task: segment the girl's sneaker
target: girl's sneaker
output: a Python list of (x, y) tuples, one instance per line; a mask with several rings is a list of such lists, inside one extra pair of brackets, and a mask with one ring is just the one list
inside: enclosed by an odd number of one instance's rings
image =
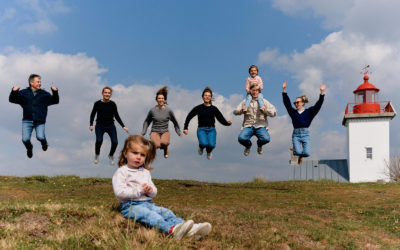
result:
[(191, 229), (194, 223), (193, 220), (188, 220), (174, 226), (172, 230), (172, 235), (176, 238), (174, 239), (179, 240), (188, 233)]
[(190, 230), (187, 234), (188, 237), (192, 237), (192, 236), (197, 240), (198, 240), (207, 235), (211, 232), (212, 227), (210, 223), (206, 222), (202, 223), (198, 223), (194, 224)]
[(93, 164), (98, 164), (99, 160), (99, 155), (96, 154), (93, 162), (95, 163)]

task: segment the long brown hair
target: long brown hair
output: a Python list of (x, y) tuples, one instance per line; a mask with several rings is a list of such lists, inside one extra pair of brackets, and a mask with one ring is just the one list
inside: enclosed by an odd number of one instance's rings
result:
[(144, 169), (145, 168), (149, 170), (153, 169), (150, 165), (151, 162), (153, 162), (156, 156), (156, 148), (153, 142), (141, 136), (137, 135), (130, 135), (125, 141), (123, 149), (120, 154), (118, 164), (119, 168), (120, 167), (127, 164), (127, 159), (125, 155), (127, 154), (130, 149), (134, 146), (132, 145), (136, 144), (144, 148), (145, 148), (146, 154), (144, 165)]
[(167, 86), (165, 86), (161, 88), (157, 91), (155, 99), (157, 101), (158, 94), (159, 95), (163, 95), (165, 100), (165, 104), (167, 104), (167, 97), (168, 93)]

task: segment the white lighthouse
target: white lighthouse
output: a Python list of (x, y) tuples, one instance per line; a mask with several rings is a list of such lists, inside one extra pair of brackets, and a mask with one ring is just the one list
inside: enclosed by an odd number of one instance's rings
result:
[(389, 121), (395, 117), (396, 113), (390, 101), (378, 101), (378, 95), (379, 89), (372, 84), (368, 82), (369, 78), (366, 74), (364, 77), (364, 83), (359, 86), (353, 93), (355, 94), (355, 103), (348, 103), (346, 109), (342, 124), (347, 128), (348, 160), (349, 182), (374, 182), (378, 180), (382, 180), (389, 181), (388, 170), (387, 164), (389, 164), (390, 156), (390, 149), (389, 142), (390, 138), (389, 131)]

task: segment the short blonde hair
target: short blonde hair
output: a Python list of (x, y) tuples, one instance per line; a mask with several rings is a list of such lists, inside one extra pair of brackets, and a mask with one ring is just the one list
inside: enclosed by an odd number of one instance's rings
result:
[(121, 152), (119, 157), (118, 166), (120, 167), (127, 164), (127, 160), (126, 155), (128, 152), (128, 150), (132, 149), (133, 145), (137, 145), (141, 147), (145, 148), (146, 154), (144, 165), (144, 169), (145, 168), (149, 170), (153, 169), (150, 165), (151, 162), (153, 162), (156, 156), (156, 148), (153, 142), (141, 136), (137, 135), (130, 135), (125, 141), (124, 146)]

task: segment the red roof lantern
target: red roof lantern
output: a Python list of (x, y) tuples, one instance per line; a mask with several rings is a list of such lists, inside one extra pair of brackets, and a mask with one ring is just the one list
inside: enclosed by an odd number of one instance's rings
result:
[(380, 105), (378, 102), (378, 95), (379, 89), (377, 88), (372, 84), (368, 82), (369, 78), (366, 74), (364, 77), (364, 83), (359, 86), (353, 93), (355, 94), (355, 105), (353, 108), (353, 114), (370, 113), (380, 113)]

